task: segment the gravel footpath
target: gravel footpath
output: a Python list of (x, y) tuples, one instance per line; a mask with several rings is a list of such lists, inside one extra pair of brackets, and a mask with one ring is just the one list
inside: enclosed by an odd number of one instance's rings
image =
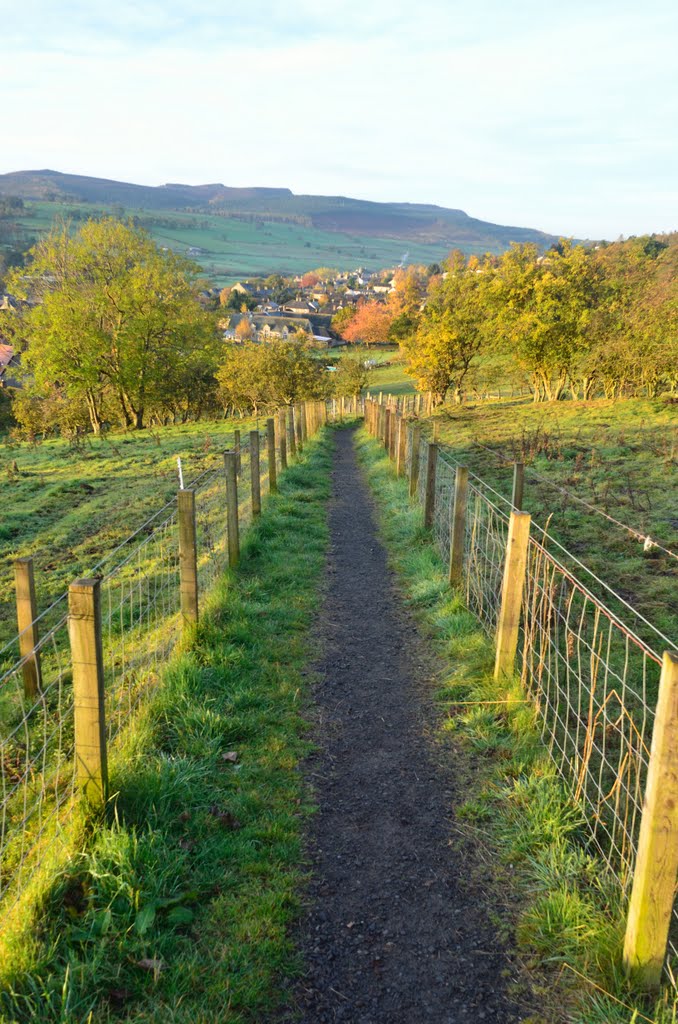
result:
[(453, 748), (442, 766), (428, 734), (435, 716), (425, 685), (435, 670), (413, 622), (402, 606), (376, 530), (371, 499), (357, 464), (352, 430), (337, 430), (330, 519), (331, 545), (324, 601), (317, 630), (320, 654), (314, 667), (321, 680), (315, 692), (315, 737), (320, 749), (305, 765), (320, 807), (310, 826), (307, 851), (314, 872), (307, 895), (307, 909), (295, 936), (305, 964), (304, 976), (294, 985), (294, 1008), (283, 1019), (318, 1024), (340, 1021), (352, 1024), (451, 1024), (482, 1021), (511, 1024), (522, 1017), (506, 993), (506, 977), (515, 974), (489, 917), (498, 911), (479, 882), (478, 859), (471, 844), (451, 828), (455, 804), (466, 799), (466, 792), (455, 793), (455, 777), (468, 777), (468, 766), (455, 773)]

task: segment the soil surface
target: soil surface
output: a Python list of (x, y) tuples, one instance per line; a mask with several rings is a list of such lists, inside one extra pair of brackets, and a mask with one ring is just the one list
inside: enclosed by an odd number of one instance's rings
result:
[(308, 894), (308, 908), (296, 936), (306, 970), (294, 990), (295, 1009), (284, 1019), (316, 1024), (339, 1021), (355, 1024), (451, 1024), (483, 1021), (512, 1024), (522, 1016), (505, 992), (506, 978), (514, 972), (489, 917), (498, 912), (478, 880), (472, 845), (452, 829), (454, 806), (468, 797), (465, 792), (455, 793), (454, 750), (442, 761), (429, 735), (435, 715), (426, 687), (436, 670), (412, 619), (401, 604), (385, 552), (377, 536), (371, 499), (357, 464), (352, 430), (337, 432), (330, 519), (331, 543), (325, 598), (317, 631), (321, 653), (315, 667), (321, 680), (315, 695), (317, 752), (306, 765), (320, 808), (311, 823), (308, 850), (313, 872)]

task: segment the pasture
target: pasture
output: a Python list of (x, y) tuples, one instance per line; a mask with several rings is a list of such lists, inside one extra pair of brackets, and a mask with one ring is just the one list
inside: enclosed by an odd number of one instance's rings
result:
[(199, 248), (202, 252), (193, 258), (217, 287), (231, 284), (242, 277), (301, 273), (317, 266), (328, 266), (341, 270), (350, 270), (360, 266), (371, 269), (398, 265), (407, 249), (409, 262), (428, 264), (448, 255), (444, 244), (425, 245), (394, 239), (326, 231), (302, 224), (240, 216), (220, 216), (202, 212), (148, 211), (82, 203), (44, 202), (27, 202), (25, 213), (16, 220), (26, 234), (37, 235), (46, 232), (57, 219), (68, 220), (76, 216), (75, 225), (91, 216), (110, 215), (138, 218), (139, 225), (147, 229), (157, 244), (185, 254), (188, 248)]
[[(453, 456), (507, 498), (511, 497), (514, 460), (525, 462), (525, 488), (523, 506), (548, 533), (675, 643), (678, 632), (678, 560), (645, 540), (645, 536), (678, 556), (678, 519), (675, 507), (676, 479), (678, 475), (678, 419), (675, 406), (656, 400), (631, 399), (615, 402), (603, 399), (586, 403), (568, 401), (552, 404), (534, 404), (528, 400), (482, 401), (456, 406), (449, 404), (436, 411), (440, 440), (451, 447)], [(575, 572), (588, 586), (596, 586), (594, 579), (571, 562)], [(612, 601), (609, 606), (625, 620), (629, 617), (622, 605)]]
[(41, 612), (66, 589), (72, 580), (93, 571), (97, 563), (174, 496), (178, 488), (177, 456), (181, 457), (186, 485), (205, 469), (218, 465), (222, 451), (232, 445), (234, 429), (241, 429), (244, 442), (246, 432), (256, 424), (254, 420), (227, 419), (128, 433), (114, 433), (98, 438), (89, 435), (76, 446), (63, 439), (50, 439), (34, 446), (25, 441), (17, 445), (6, 438), (0, 449), (0, 467), (5, 493), (5, 506), (0, 524), (0, 646), (17, 633), (13, 589), (13, 562), (16, 557), (34, 557), (38, 605)]

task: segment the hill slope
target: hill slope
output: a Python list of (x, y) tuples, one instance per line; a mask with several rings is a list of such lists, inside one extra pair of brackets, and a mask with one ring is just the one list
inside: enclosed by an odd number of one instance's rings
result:
[(78, 220), (101, 211), (136, 216), (160, 243), (175, 248), (199, 247), (206, 271), (219, 279), (271, 270), (291, 272), (321, 264), (350, 268), (358, 264), (370, 267), (398, 263), (406, 247), (410, 261), (433, 262), (457, 247), (468, 253), (501, 252), (513, 242), (533, 242), (547, 248), (556, 238), (535, 229), (497, 225), (474, 218), (459, 210), (423, 204), (373, 202), (338, 196), (296, 195), (286, 188), (235, 188), (217, 184), (194, 186), (175, 183), (154, 187), (46, 170), (12, 172), (0, 176), (0, 196), (19, 196), (27, 205), (24, 228), (34, 232), (44, 230), (57, 214)]

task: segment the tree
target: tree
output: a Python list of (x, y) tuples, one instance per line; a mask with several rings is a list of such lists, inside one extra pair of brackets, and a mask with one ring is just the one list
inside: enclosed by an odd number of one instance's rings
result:
[(486, 284), (482, 274), (476, 273), (476, 266), (467, 266), (462, 253), (451, 256), (448, 277), (439, 280), (432, 289), (415, 333), (402, 342), (407, 358), (407, 368), (415, 377), (421, 390), (431, 390), (439, 402), (443, 402), (449, 389), (453, 389), (456, 402), (462, 400), (465, 380), (488, 335), (486, 303)]
[(364, 362), (358, 355), (351, 354), (343, 357), (339, 360), (336, 370), (332, 375), (332, 381), (334, 393), (337, 397), (350, 397), (360, 394), (369, 384), (371, 375)]
[(355, 316), (357, 311), (356, 304), (349, 304), (338, 311), (332, 318), (331, 323), (331, 327), (334, 332), (341, 337), (343, 337), (343, 331)]
[(29, 266), (11, 282), (16, 294), (30, 296), (38, 304), (18, 311), (18, 331), (26, 350), (22, 359), (38, 395), (58, 386), (65, 400), (82, 404), (87, 410), (93, 431), (100, 432), (103, 402), (116, 402), (126, 425), (141, 429), (148, 412), (160, 406), (167, 406), (192, 361), (213, 358), (217, 337), (212, 319), (200, 306), (195, 266), (173, 252), (159, 250), (148, 234), (109, 218), (88, 222), (72, 237), (66, 225), (59, 226), (31, 249)]
[(301, 286), (304, 288), (311, 288), (316, 286), (320, 281), (319, 276), (314, 272), (306, 272), (301, 278)]
[(394, 290), (389, 296), (388, 304), (392, 315), (392, 319), (389, 330), (389, 340), (401, 345), (415, 334), (418, 326), (427, 291), (427, 276), (423, 267), (412, 266), (405, 269), (397, 269), (394, 276)]
[(223, 361), (217, 372), (218, 394), (224, 408), (230, 407), (241, 412), (252, 410), (256, 416), (262, 408), (274, 409), (282, 405), (288, 405), (304, 399), (322, 397), (324, 390), (323, 371), (319, 362), (297, 342), (275, 340), (265, 345), (247, 343), (228, 347)]
[(375, 344), (385, 344), (389, 338), (389, 329), (394, 316), (385, 304), (375, 301), (367, 301), (361, 300), (357, 306), (355, 314), (343, 328), (342, 335), (345, 340), (354, 343), (362, 343), (368, 346)]
[(540, 259), (536, 245), (514, 245), (503, 255), (492, 281), (495, 312), (494, 321), (497, 338), (530, 375), (535, 401), (560, 399), (578, 359), (583, 378), (588, 378), (592, 369), (580, 360), (590, 345), (592, 335), (589, 329), (597, 298), (598, 275), (590, 251), (562, 239), (559, 246)]
[(244, 342), (253, 340), (254, 334), (252, 323), (250, 321), (245, 315), (236, 325), (235, 332), (235, 336), (239, 342)]

